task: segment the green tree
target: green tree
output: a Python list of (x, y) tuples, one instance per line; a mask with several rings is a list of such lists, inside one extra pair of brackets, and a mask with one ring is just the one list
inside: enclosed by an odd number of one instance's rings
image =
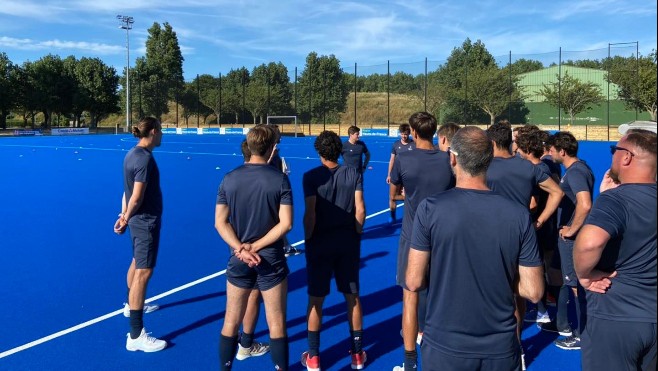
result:
[[(194, 84), (196, 84), (198, 78), (199, 87), (200, 103), (209, 109), (217, 118), (217, 122), (219, 123), (220, 111), (221, 110), (220, 103), (220, 83), (219, 78), (208, 74), (203, 74), (194, 79)], [(204, 119), (204, 123), (207, 118), (206, 116)]]
[(148, 31), (149, 35), (146, 42), (146, 56), (144, 62), (145, 66), (139, 71), (143, 90), (146, 113), (159, 117), (168, 112), (168, 100), (175, 100), (184, 85), (182, 65), (184, 60), (178, 42), (177, 36), (169, 23), (165, 22), (162, 27), (156, 21)]
[[(416, 81), (413, 75), (400, 71), (398, 71), (390, 76), (390, 92), (400, 94), (408, 94), (412, 92), (417, 89)], [(385, 89), (379, 91), (386, 91)]]
[(17, 86), (15, 90), (16, 107), (23, 119), (23, 125), (27, 127), (29, 119), (33, 130), (35, 127), (35, 118), (40, 106), (40, 94), (35, 84), (36, 79), (34, 77), (34, 62), (27, 61), (20, 67), (13, 70), (11, 79), (17, 82)]
[[(426, 106), (426, 111), (436, 116), (439, 121), (443, 110), (448, 100), (447, 91), (446, 87), (442, 83), (438, 71), (434, 71), (427, 74), (427, 80), (423, 74), (416, 77), (416, 88), (410, 93), (424, 110)], [(425, 89), (425, 85), (427, 82), (427, 89)]]
[(349, 86), (345, 75), (340, 67), (340, 62), (334, 55), (324, 56), (318, 56), (316, 52), (311, 52), (307, 57), (304, 71), (303, 71), (299, 80), (299, 105), (301, 108), (303, 117), (311, 122), (319, 122), (325, 118), (329, 121), (338, 121), (340, 112), (346, 111), (347, 103), (347, 98), (349, 94)]
[(52, 123), (52, 117), (54, 113), (67, 113), (71, 111), (72, 107), (72, 98), (75, 85), (73, 80), (66, 74), (62, 59), (58, 56), (49, 54), (33, 63), (29, 72), (29, 77), (36, 92), (35, 98), (39, 105), (39, 110), (43, 113), (44, 119), (44, 127), (49, 128)]
[(77, 93), (86, 97), (83, 109), (88, 112), (90, 120), (90, 127), (94, 128), (97, 127), (98, 123), (112, 113), (121, 112), (118, 105), (119, 101), (117, 93), (119, 78), (115, 69), (107, 65), (98, 58), (92, 58), (82, 57), (76, 64), (73, 72), (77, 83)]
[(438, 70), (438, 80), (445, 89), (447, 100), (446, 104), (447, 120), (466, 123), (483, 122), (489, 118), (477, 103), (473, 97), (479, 94), (476, 90), (481, 88), (478, 83), (484, 79), (478, 74), (498, 68), (495, 59), (480, 40), (473, 43), (467, 38), (460, 48), (454, 48), (444, 65), (440, 66)]
[(471, 93), (471, 101), (490, 116), (490, 125), (494, 124), (497, 117), (501, 116), (509, 107), (512, 102), (517, 102), (522, 100), (522, 95), (518, 86), (519, 78), (517, 75), (510, 75), (509, 68), (499, 68), (495, 65), (491, 65), (483, 68), (477, 67), (471, 70), (469, 83), (472, 88)]
[(246, 105), (246, 87), (248, 86), (250, 79), (249, 71), (244, 67), (234, 70), (230, 70), (222, 80), (222, 111), (226, 112), (230, 112), (234, 115), (235, 123), (240, 123), (241, 119), (240, 118), (244, 110), (243, 101)]
[(618, 85), (619, 91), (618, 95), (624, 102), (627, 108), (635, 110), (635, 109), (648, 112), (651, 116), (651, 121), (656, 121), (657, 111), (657, 68), (658, 68), (655, 49), (649, 55), (636, 59), (632, 57), (615, 61), (611, 61), (607, 77), (609, 81)]
[(557, 76), (557, 81), (549, 84), (544, 84), (539, 93), (544, 96), (547, 102), (555, 107), (559, 107), (569, 114), (570, 118), (570, 125), (573, 125), (575, 115), (592, 108), (591, 106), (604, 100), (599, 87), (595, 84), (591, 82), (584, 82), (565, 73), (563, 77)]
[(543, 69), (544, 67), (542, 62), (534, 60), (530, 60), (522, 58), (512, 63), (511, 66), (512, 74), (517, 75), (529, 72), (537, 71)]
[(18, 67), (12, 63), (4, 52), (0, 52), (0, 128), (6, 129), (7, 125), (7, 117), (9, 116), (10, 112), (17, 104), (18, 92), (17, 93), (18, 83), (16, 79), (17, 75), (15, 72)]

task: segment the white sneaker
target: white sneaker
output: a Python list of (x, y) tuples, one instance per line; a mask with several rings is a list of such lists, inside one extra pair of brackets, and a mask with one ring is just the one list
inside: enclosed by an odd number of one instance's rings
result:
[(243, 360), (252, 357), (260, 356), (266, 354), (269, 350), (269, 344), (254, 341), (251, 347), (249, 348), (242, 347), (242, 345), (238, 343), (238, 350), (236, 356), (236, 360)]
[[(159, 305), (155, 304), (144, 304), (143, 311), (143, 313), (150, 313), (159, 309)], [(124, 317), (130, 317), (130, 307), (128, 303), (124, 303), (123, 313)]]
[[(402, 365), (403, 366), (395, 366), (393, 369), (393, 371), (403, 371), (405, 370), (404, 366), (404, 362)], [(417, 365), (416, 367), (413, 368), (416, 369), (417, 369)]]
[(151, 333), (146, 333), (145, 329), (143, 328), (139, 337), (135, 339), (130, 338), (130, 333), (127, 334), (126, 349), (130, 351), (156, 352), (166, 348), (167, 344), (166, 341), (160, 340), (156, 338), (148, 335)]
[(549, 314), (546, 312), (537, 312), (536, 321), (538, 323), (550, 323), (551, 321)]

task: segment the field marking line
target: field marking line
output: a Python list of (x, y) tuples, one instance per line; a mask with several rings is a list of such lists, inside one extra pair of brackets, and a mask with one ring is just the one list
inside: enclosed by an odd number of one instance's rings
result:
[[(121, 148), (102, 148), (78, 146), (65, 146), (43, 145), (34, 145), (30, 146), (10, 144), (0, 144), (0, 147), (23, 147), (47, 149), (67, 149), (97, 151), (108, 151), (127, 152), (131, 149)], [(242, 157), (241, 153), (227, 153), (205, 152), (181, 151), (177, 151), (157, 150), (157, 154), (170, 154), (193, 155), (225, 156), (234, 157), (238, 156)], [(307, 160), (314, 160), (319, 162), (319, 160), (316, 156), (312, 157), (284, 156), (286, 159)], [(369, 163), (388, 164), (390, 161), (370, 160)]]
[[(33, 341), (0, 353), (0, 359), (36, 346), (49, 341), (95, 324), (115, 316), (123, 313), (123, 308), (122, 308), (90, 320)], [(145, 303), (149, 303), (168, 296), (222, 275), (226, 274), (226, 269), (225, 269), (209, 275), (154, 296), (145, 300)], [(390, 210), (389, 208), (388, 208), (366, 216), (367, 219), (380, 215)], [(301, 240), (292, 244), (293, 247), (303, 244), (306, 240)], [(404, 203), (399, 203), (398, 207), (404, 206)]]

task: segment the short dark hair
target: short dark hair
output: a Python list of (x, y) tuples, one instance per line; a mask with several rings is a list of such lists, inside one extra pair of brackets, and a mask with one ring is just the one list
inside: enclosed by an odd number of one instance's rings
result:
[(651, 131), (643, 129), (632, 129), (627, 132), (626, 137), (626, 141), (632, 144), (637, 147), (643, 151), (656, 156), (657, 148), (657, 134)]
[(247, 140), (248, 148), (252, 155), (263, 156), (273, 147), (276, 141), (276, 135), (274, 130), (266, 125), (257, 125), (248, 132), (247, 136)]
[(134, 137), (139, 138), (143, 138), (148, 137), (151, 130), (156, 129), (161, 129), (161, 124), (156, 118), (152, 117), (143, 117), (137, 124), (132, 127), (132, 133)]
[(251, 157), (251, 153), (248, 147), (247, 141), (248, 140), (244, 139), (241, 144), (241, 151), (245, 162), (249, 162)]
[(454, 135), (460, 128), (458, 124), (451, 122), (447, 123), (446, 123), (439, 126), (437, 133), (440, 136), (444, 136), (450, 144)]
[(471, 176), (478, 176), (485, 175), (493, 157), (493, 145), (485, 132), (481, 129), (475, 126), (467, 126), (457, 131), (454, 136), (451, 143), (451, 151), (456, 152), (456, 156), (457, 162), (464, 171)]
[(281, 131), (279, 125), (275, 124), (270, 124), (269, 127), (271, 127), (274, 131), (277, 137), (276, 142), (276, 143), (280, 143), (281, 137)]
[(342, 151), (342, 143), (340, 138), (335, 132), (331, 131), (324, 131), (319, 134), (314, 143), (314, 147), (318, 154), (323, 158), (328, 161), (337, 162), (340, 155)]
[(353, 125), (348, 128), (348, 135), (351, 135), (361, 131), (360, 128), (354, 125)]
[(576, 157), (578, 152), (578, 142), (574, 136), (570, 132), (566, 131), (560, 131), (550, 136), (549, 141), (549, 145), (559, 151), (564, 150), (567, 155), (571, 157)]
[(509, 149), (512, 143), (512, 130), (510, 124), (499, 121), (489, 127), (486, 131), (487, 135), (489, 139), (495, 142), (498, 149)]
[(400, 125), (398, 130), (399, 130), (400, 133), (410, 133), (411, 129), (409, 124), (405, 123), (404, 123)]
[(410, 116), (409, 121), (410, 126), (416, 133), (420, 138), (427, 140), (431, 140), (436, 132), (437, 126), (437, 122), (435, 117), (431, 114), (427, 112), (416, 112)]

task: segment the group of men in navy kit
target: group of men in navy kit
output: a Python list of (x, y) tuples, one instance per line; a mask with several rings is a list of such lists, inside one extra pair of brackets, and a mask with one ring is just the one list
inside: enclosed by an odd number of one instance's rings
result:
[[(424, 370), (522, 369), (522, 352), (518, 331), (523, 298), (542, 306), (545, 285), (544, 268), (560, 268), (562, 282), (549, 281), (549, 286), (559, 286), (557, 321), (546, 323), (544, 327), (566, 335), (555, 342), (562, 349), (579, 349), (582, 335), (584, 369), (656, 369), (656, 134), (641, 129), (626, 134), (612, 149), (611, 183), (620, 186), (605, 192), (592, 206), (593, 172), (577, 157), (578, 143), (571, 133), (561, 131), (548, 138), (537, 129), (520, 130), (514, 141), (520, 158), (511, 154), (511, 127), (503, 122), (484, 130), (447, 124), (438, 127), (438, 149), (432, 142), (438, 126), (433, 115), (420, 111), (408, 119), (412, 149), (396, 153), (387, 179), (391, 196), (404, 187), (405, 212), (398, 249), (397, 284), (403, 288), (402, 334), (404, 346), (403, 364), (393, 370), (408, 370), (418, 368), (416, 341), (420, 343)], [(215, 229), (232, 250), (227, 271), (227, 307), (219, 345), (220, 367), (229, 371), (242, 345), (243, 358), (264, 354), (238, 343), (238, 329), (244, 318), (251, 292), (259, 288), (264, 301), (271, 342), (269, 349), (276, 370), (288, 370), (288, 342), (285, 322), (288, 266), (283, 251), (283, 238), (292, 226), (292, 192), (287, 175), (268, 165), (278, 134), (268, 126), (257, 126), (248, 133), (246, 144), (251, 156), (247, 163), (226, 174), (218, 190)], [(363, 177), (370, 155), (354, 126), (349, 140), (342, 144), (337, 134), (327, 131), (319, 135), (314, 143), (322, 164), (304, 174), (305, 231), (309, 297), (307, 317), (308, 350), (302, 354), (302, 364), (309, 370), (320, 370), (320, 334), (323, 304), (332, 274), (347, 303), (351, 345), (350, 368), (364, 369), (367, 358), (364, 348), (359, 283), (360, 236), (365, 218)], [(135, 325), (126, 345), (129, 350), (158, 351), (167, 344), (144, 334), (141, 316), (147, 306), (131, 297), (129, 314)], [(566, 169), (559, 186), (546, 168), (548, 154)], [(159, 125), (146, 128), (149, 151), (159, 144)], [(552, 225), (558, 236), (555, 247), (539, 231)], [(568, 321), (567, 303), (576, 304), (576, 321)], [(347, 166), (357, 156), (346, 155), (346, 148), (359, 153), (359, 166)], [(117, 234), (126, 229), (123, 214), (115, 224)], [(136, 215), (126, 200), (121, 213)], [(544, 264), (549, 251), (553, 256), (551, 264)], [(143, 346), (131, 340), (143, 337)], [(255, 205), (266, 212), (253, 213)], [(337, 161), (342, 153), (344, 166)]]

